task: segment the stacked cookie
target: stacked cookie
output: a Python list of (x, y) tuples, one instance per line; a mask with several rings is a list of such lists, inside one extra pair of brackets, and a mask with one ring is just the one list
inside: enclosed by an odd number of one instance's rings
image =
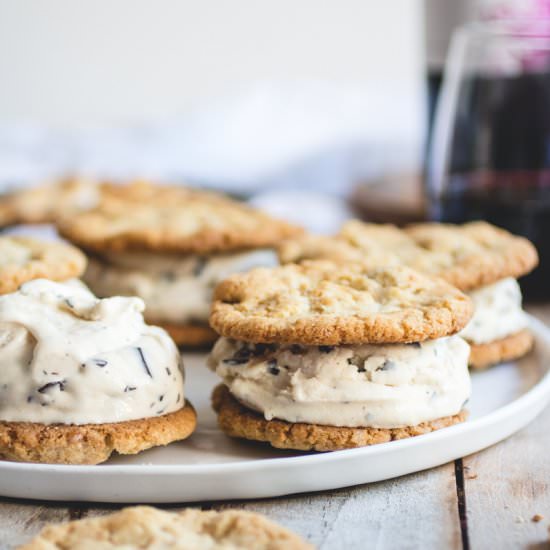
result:
[(441, 277), (472, 297), (475, 307), (474, 318), (461, 334), (471, 345), (471, 367), (482, 368), (492, 364), (521, 357), (531, 349), (534, 340), (528, 329), (528, 321), (521, 304), (521, 293), (516, 279), (532, 270), (538, 263), (536, 250), (530, 242), (484, 222), (467, 223), (462, 226), (430, 223), (411, 226), (403, 230), (387, 225), (367, 224), (351, 220), (332, 238), (309, 236), (288, 241), (280, 247), (281, 262), (299, 262), (305, 259), (322, 258), (344, 261), (358, 261), (371, 265), (406, 265), (429, 275)]
[(230, 436), (268, 442), (275, 447), (324, 451), (362, 446), (426, 433), (465, 420), (464, 406), (471, 392), (468, 368), (469, 345), (455, 334), (464, 328), (472, 315), (472, 304), (468, 297), (444, 281), (424, 276), (404, 266), (371, 269), (359, 263), (338, 266), (332, 262), (315, 261), (275, 268), (257, 268), (246, 274), (233, 275), (216, 288), (210, 323), (221, 336), (209, 357), (209, 365), (224, 381), (214, 392), (213, 404), (218, 413), (219, 425)]
[(77, 215), (95, 207), (103, 200), (109, 197), (121, 197), (121, 189), (124, 196), (131, 187), (133, 195), (151, 188), (151, 182), (139, 179), (133, 180), (122, 186), (111, 182), (82, 177), (68, 177), (63, 179), (44, 182), (35, 186), (21, 188), (5, 194), (0, 194), (0, 227), (23, 224), (55, 224), (60, 220), (68, 216)]
[(216, 550), (312, 550), (312, 546), (290, 531), (258, 514), (238, 510), (210, 511), (187, 509), (176, 513), (163, 511), (149, 507), (141, 506), (125, 509), (102, 517), (88, 518), (62, 524), (46, 526), (37, 537), (27, 544), (22, 546), (19, 550), (50, 550), (56, 548), (67, 550), (98, 549), (113, 550), (118, 548), (128, 550), (135, 548), (143, 549)]
[(34, 279), (43, 278), (55, 281), (65, 281), (80, 277), (86, 266), (86, 259), (83, 253), (73, 247), (58, 243), (42, 241), (21, 236), (14, 236), (10, 237), (0, 237), (0, 295), (6, 294), (16, 291), (21, 284)]
[(110, 191), (111, 185), (105, 184), (82, 178), (67, 178), (62, 180), (49, 182), (34, 187), (21, 189), (4, 195), (0, 195), (0, 227), (19, 224), (45, 224), (54, 223), (62, 217), (70, 213), (77, 213), (93, 207), (98, 203), (101, 195)]
[(73, 247), (58, 243), (45, 243), (25, 238), (3, 237), (0, 241), (0, 459), (54, 463), (100, 463), (113, 453), (130, 454), (188, 437), (196, 425), (195, 412), (184, 396), (183, 373), (180, 356), (175, 344), (162, 329), (145, 325), (142, 314), (144, 303), (136, 298), (97, 299), (82, 283), (73, 279), (81, 274), (85, 266), (85, 256)]
[(104, 195), (96, 208), (64, 219), (58, 225), (63, 236), (84, 249), (90, 256), (89, 266), (83, 278), (95, 293), (101, 296), (124, 295), (141, 297), (146, 305), (146, 319), (165, 328), (179, 345), (202, 345), (210, 343), (216, 338), (208, 323), (208, 319), (212, 290), (217, 282), (232, 273), (246, 270), (257, 265), (272, 265), (278, 263), (273, 249), (281, 240), (299, 234), (299, 229), (217, 194), (178, 187), (140, 184), (111, 188), (108, 195)]

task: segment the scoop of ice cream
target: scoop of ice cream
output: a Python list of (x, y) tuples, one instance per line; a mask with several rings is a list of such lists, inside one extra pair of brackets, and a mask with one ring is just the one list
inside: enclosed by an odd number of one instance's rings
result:
[(218, 340), (209, 359), (209, 365), (223, 380), (233, 395), (245, 405), (262, 413), (266, 419), (278, 418), (290, 422), (302, 422), (335, 426), (389, 428), (411, 426), (438, 418), (457, 414), (463, 407), (471, 392), (468, 366), (469, 346), (461, 337), (453, 336), (420, 343), (382, 345), (315, 346), (260, 344), (250, 344), (223, 338)]
[(117, 297), (99, 300), (83, 286), (69, 283), (61, 284), (46, 280), (35, 280), (25, 284), (16, 292), (0, 296), (0, 420), (76, 424), (116, 422), (149, 417), (176, 411), (184, 405), (183, 372), (179, 352), (170, 337), (160, 328), (145, 325), (142, 314), (145, 305), (140, 299)]
[(148, 319), (178, 323), (196, 322), (207, 323), (210, 309), (213, 289), (218, 282), (233, 273), (245, 271), (257, 266), (272, 266), (278, 264), (274, 250), (257, 250), (234, 254), (222, 254), (205, 257), (193, 255), (179, 256), (148, 253), (134, 253), (110, 254), (99, 257), (91, 258), (84, 279), (99, 296), (125, 295), (138, 296), (143, 299), (146, 305), (146, 315)]
[(460, 335), (467, 340), (475, 344), (481, 344), (498, 340), (523, 330), (528, 324), (528, 318), (522, 307), (522, 296), (518, 282), (512, 278), (505, 278), (493, 284), (488, 285), (469, 293), (474, 303), (474, 315), (465, 328), (461, 331)]

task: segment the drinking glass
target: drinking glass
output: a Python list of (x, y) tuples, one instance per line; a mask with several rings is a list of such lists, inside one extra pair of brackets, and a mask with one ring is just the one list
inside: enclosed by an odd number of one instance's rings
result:
[(531, 299), (550, 299), (550, 18), (469, 24), (458, 30), (453, 37), (445, 70), (443, 84), (436, 112), (428, 169), (428, 195), (431, 217), (439, 221), (458, 223), (482, 219), (529, 238), (537, 247), (541, 260), (540, 267), (522, 281), (523, 292)]

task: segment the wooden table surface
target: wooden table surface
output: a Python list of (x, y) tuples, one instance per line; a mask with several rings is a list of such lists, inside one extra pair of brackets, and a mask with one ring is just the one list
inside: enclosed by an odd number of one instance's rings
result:
[[(304, 495), (253, 501), (193, 504), (204, 509), (238, 508), (262, 513), (299, 533), (321, 549), (390, 549), (397, 548), (448, 549), (530, 549), (547, 548), (550, 522), (550, 408), (547, 408), (532, 424), (507, 440), (479, 453), (434, 469), (388, 481), (345, 489)], [(53, 503), (0, 499), (0, 550), (8, 549), (26, 541), (48, 523), (106, 514), (118, 507), (111, 505), (98, 506), (84, 503)], [(550, 324), (550, 306), (530, 308), (533, 313)], [(168, 509), (182, 508), (183, 504), (164, 507)]]

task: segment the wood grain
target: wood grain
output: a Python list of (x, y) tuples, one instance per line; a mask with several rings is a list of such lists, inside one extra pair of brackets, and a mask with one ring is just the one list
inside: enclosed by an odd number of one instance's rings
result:
[[(486, 450), (464, 459), (464, 473), (469, 536), (472, 548), (497, 548), (501, 549), (532, 548), (545, 548), (549, 547), (550, 505), (550, 462), (547, 457), (550, 446), (550, 409), (547, 408), (533, 423), (507, 440)], [(550, 306), (530, 306), (528, 311), (546, 323), (550, 323)], [(531, 520), (536, 514), (544, 516), (539, 522)]]
[[(281, 498), (242, 502), (208, 503), (192, 505), (207, 509), (218, 509), (237, 508), (261, 513), (298, 533), (323, 550), (378, 548), (422, 548), (426, 550), (445, 548), (452, 550), (461, 548), (460, 531), (457, 508), (454, 469), (452, 463), (444, 466), (393, 480), (342, 490)], [(15, 500), (0, 502), (0, 548), (4, 550), (27, 541), (47, 523), (95, 516), (110, 513), (117, 506), (85, 507), (63, 503), (59, 506), (54, 503), (37, 506), (32, 504)], [(169, 510), (181, 509), (181, 505), (159, 506)], [(430, 525), (429, 529), (420, 527)]]
[[(550, 462), (547, 457), (550, 446), (550, 409), (547, 409), (538, 419), (525, 429), (503, 442), (464, 460), (466, 498), (469, 536), (472, 548), (492, 548), (507, 549), (548, 547), (548, 528), (550, 524)], [(539, 522), (531, 521), (537, 513), (545, 517)]]
[(10, 549), (21, 543), (25, 542), (40, 530), (44, 526), (49, 523), (64, 521), (68, 521), (69, 517), (67, 508), (50, 505), (37, 505), (33, 503), (22, 504), (17, 501), (9, 501), (5, 498), (0, 505), (0, 549), (5, 550)]
[[(377, 548), (391, 548), (456, 549), (461, 548), (453, 464), (449, 464), (432, 470), (388, 481), (343, 490), (279, 499), (273, 499), (243, 503), (222, 504), (219, 508), (237, 507), (262, 513), (299, 533), (322, 550)], [(429, 524), (430, 529), (420, 528)]]

